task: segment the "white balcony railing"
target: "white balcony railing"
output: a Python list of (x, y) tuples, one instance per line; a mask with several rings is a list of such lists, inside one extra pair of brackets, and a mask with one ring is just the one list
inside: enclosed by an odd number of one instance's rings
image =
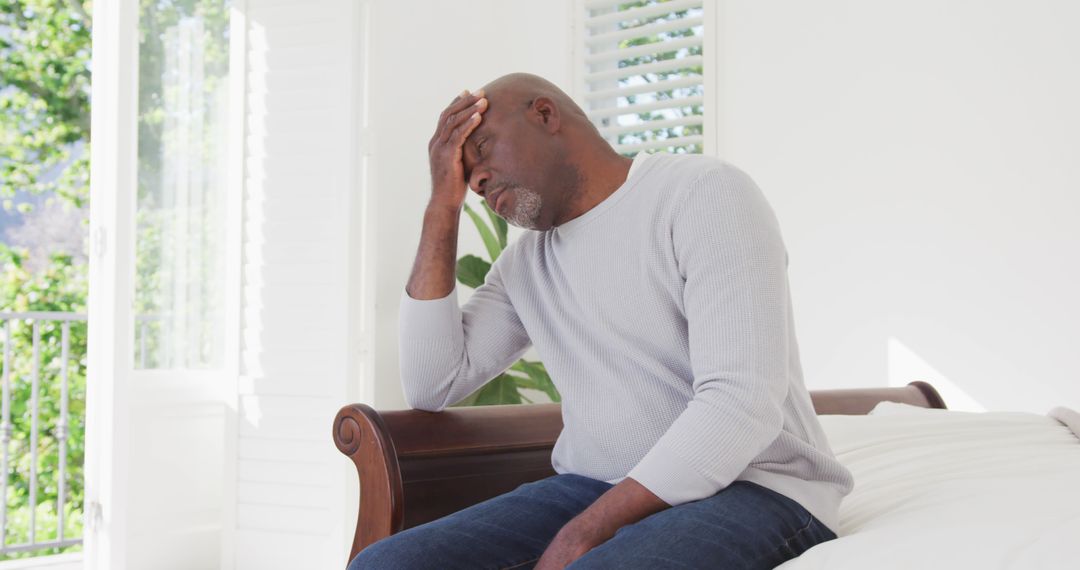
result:
[[(0, 341), (3, 347), (2, 376), (2, 406), (0, 412), (0, 496), (0, 560), (56, 553), (82, 543), (81, 530), (82, 449), (85, 402), (85, 352), (86, 318), (84, 314), (61, 312), (0, 312)], [(73, 424), (71, 395), (74, 388), (77, 413)], [(69, 466), (69, 455), (75, 457), (77, 464)], [(78, 340), (73, 348), (73, 331)]]

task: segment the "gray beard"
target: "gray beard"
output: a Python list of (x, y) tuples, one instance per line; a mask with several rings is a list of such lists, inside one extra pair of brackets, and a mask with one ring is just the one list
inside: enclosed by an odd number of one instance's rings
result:
[(507, 214), (506, 221), (515, 226), (527, 229), (536, 229), (538, 218), (541, 210), (542, 200), (541, 196), (536, 192), (521, 186), (512, 188), (515, 193), (515, 203), (513, 209)]

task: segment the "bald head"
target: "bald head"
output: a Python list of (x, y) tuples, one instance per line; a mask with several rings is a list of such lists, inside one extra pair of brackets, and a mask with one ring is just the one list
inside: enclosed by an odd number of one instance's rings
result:
[(483, 87), (484, 92), (490, 103), (504, 102), (509, 106), (524, 109), (538, 97), (546, 97), (556, 104), (560, 109), (563, 121), (583, 121), (591, 125), (585, 113), (578, 104), (561, 89), (553, 83), (542, 77), (532, 74), (519, 72), (505, 75), (490, 82)]

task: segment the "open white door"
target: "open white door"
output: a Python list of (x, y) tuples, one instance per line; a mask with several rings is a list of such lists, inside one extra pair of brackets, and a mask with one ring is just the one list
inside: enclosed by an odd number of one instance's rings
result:
[(158, 2), (141, 9), (138, 0), (101, 0), (94, 2), (92, 122), (91, 242), (86, 448), (86, 567), (116, 570), (151, 568), (214, 568), (220, 561), (224, 425), (223, 394), (233, 389), (235, 343), (225, 331), (235, 330), (235, 294), (229, 294), (237, 280), (235, 236), (226, 226), (236, 216), (233, 177), (228, 171), (229, 33), (230, 8), (227, 0)]

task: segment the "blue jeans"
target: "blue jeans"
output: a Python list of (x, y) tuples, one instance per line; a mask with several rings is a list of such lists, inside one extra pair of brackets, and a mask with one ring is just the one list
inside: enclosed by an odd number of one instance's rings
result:
[[(614, 536), (567, 566), (567, 570), (604, 569), (770, 569), (820, 543), (837, 536), (794, 500), (750, 481), (736, 481), (713, 496), (664, 509), (618, 530)], [(404, 570), (421, 569), (532, 569), (559, 530), (614, 485), (575, 474), (559, 474), (521, 485), (515, 489), (439, 519), (394, 534), (368, 546), (351, 561), (347, 570), (376, 569)]]

